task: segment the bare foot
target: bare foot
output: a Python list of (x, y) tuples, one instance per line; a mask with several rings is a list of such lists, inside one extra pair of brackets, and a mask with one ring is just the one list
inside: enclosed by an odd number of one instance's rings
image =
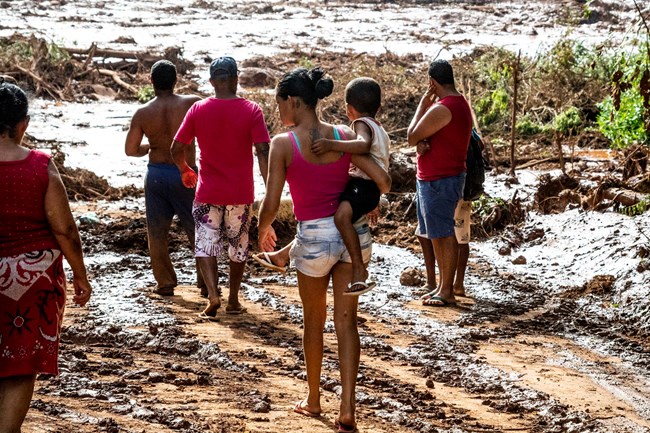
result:
[(217, 311), (220, 307), (221, 306), (221, 302), (219, 298), (215, 298), (217, 299), (210, 299), (208, 305), (203, 311), (203, 312), (206, 316), (215, 317), (216, 317)]
[(352, 283), (359, 282), (365, 282), (367, 279), (369, 275), (367, 271), (364, 266), (360, 266), (357, 270), (353, 266), (352, 273), (351, 281)]
[(283, 249), (278, 251), (268, 253), (268, 256), (272, 264), (279, 267), (286, 267), (289, 262), (289, 257), (288, 253), (285, 253)]
[(464, 285), (460, 287), (454, 287), (453, 289), (453, 293), (455, 296), (459, 296), (466, 297)]

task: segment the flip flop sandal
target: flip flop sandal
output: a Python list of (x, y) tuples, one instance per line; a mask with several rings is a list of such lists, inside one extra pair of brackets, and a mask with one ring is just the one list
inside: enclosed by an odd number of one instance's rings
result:
[(306, 402), (306, 400), (301, 400), (296, 403), (293, 410), (294, 412), (310, 418), (316, 418), (321, 416), (321, 412), (312, 412), (304, 408), (302, 404)]
[(252, 257), (255, 261), (264, 267), (273, 270), (283, 273), (287, 273), (287, 266), (283, 267), (279, 266), (273, 264), (269, 255), (268, 252), (262, 252), (264, 253), (253, 255)]
[(420, 300), (425, 301), (430, 299), (433, 297), (438, 296), (439, 290), (437, 289), (435, 289), (424, 294), (419, 298)]
[(225, 309), (225, 313), (229, 315), (240, 315), (246, 312), (248, 310), (243, 306), (238, 309)]
[(440, 296), (436, 295), (426, 299), (422, 300), (422, 306), (441, 307), (451, 307), (456, 306), (456, 302), (447, 300)]
[[(376, 286), (376, 282), (372, 281), (367, 283), (364, 281), (357, 282), (352, 282), (348, 284), (348, 289), (344, 293), (344, 295), (353, 296), (358, 296), (368, 292)], [(356, 287), (356, 289), (353, 288)]]
[(415, 296), (422, 296), (430, 293), (435, 290), (427, 286), (423, 286), (423, 287), (418, 288), (411, 291), (411, 293)]
[(205, 320), (213, 322), (217, 322), (219, 321), (219, 317), (215, 315), (213, 316), (209, 315), (204, 312), (202, 312), (197, 315), (200, 320)]

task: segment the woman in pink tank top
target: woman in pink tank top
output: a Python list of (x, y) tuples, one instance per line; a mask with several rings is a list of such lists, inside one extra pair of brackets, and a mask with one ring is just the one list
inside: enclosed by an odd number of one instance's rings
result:
[[(303, 337), (307, 374), (308, 396), (295, 404), (294, 411), (305, 416), (320, 417), (320, 379), (323, 355), (323, 332), (326, 319), (326, 296), (330, 278), (333, 282), (334, 304), (334, 321), (339, 350), (343, 357), (339, 360), (342, 389), (340, 407), (337, 423), (340, 432), (356, 431), (355, 406), (355, 390), (360, 354), (360, 344), (357, 326), (357, 296), (342, 296), (351, 280), (351, 267), (349, 257), (333, 219), (341, 195), (348, 181), (350, 161), (373, 177), (384, 176), (385, 172), (366, 155), (351, 155), (332, 152), (318, 156), (311, 151), (312, 142), (320, 138), (343, 139), (357, 135), (347, 126), (334, 126), (321, 121), (316, 112), (317, 101), (332, 94), (333, 82), (320, 68), (309, 70), (299, 68), (282, 76), (276, 90), (276, 99), (283, 124), (292, 128), (291, 132), (275, 136), (271, 143), (266, 194), (261, 206), (258, 221), (260, 250), (273, 252), (277, 239), (271, 224), (276, 216), (284, 183), (288, 182), (294, 205), (294, 213), (298, 222), (298, 233), (291, 249), (291, 259), (297, 269), (299, 290), (303, 306), (304, 326)], [(359, 235), (364, 262), (369, 262), (372, 243), (368, 227), (363, 219), (355, 228)]]
[(90, 298), (91, 288), (87, 278), (78, 232), (70, 210), (65, 189), (58, 173), (48, 154), (23, 147), (21, 143), (29, 122), (27, 96), (18, 86), (4, 82), (0, 77), (0, 318), (0, 431), (20, 431), (31, 401), (37, 373), (58, 374), (57, 364), (60, 334), (66, 298), (66, 280), (61, 257), (66, 258), (73, 272), (74, 302), (83, 306)]

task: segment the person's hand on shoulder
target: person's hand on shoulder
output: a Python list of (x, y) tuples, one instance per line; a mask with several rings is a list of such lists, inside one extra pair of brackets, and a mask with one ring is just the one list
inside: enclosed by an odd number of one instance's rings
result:
[(85, 306), (90, 298), (92, 292), (92, 288), (86, 276), (82, 277), (75, 276), (73, 279), (74, 294), (73, 301), (81, 307)]
[(332, 145), (331, 140), (325, 138), (321, 138), (313, 142), (311, 146), (311, 150), (314, 154), (319, 156), (328, 152), (332, 151)]
[(186, 170), (181, 173), (181, 178), (183, 185), (187, 188), (195, 188), (197, 184), (198, 180), (198, 176), (197, 174), (192, 168), (188, 167)]

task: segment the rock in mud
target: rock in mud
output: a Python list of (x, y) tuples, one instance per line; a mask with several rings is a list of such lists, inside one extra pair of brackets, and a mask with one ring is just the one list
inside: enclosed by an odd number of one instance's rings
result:
[(513, 264), (518, 265), (526, 264), (527, 263), (527, 259), (522, 255), (519, 256), (513, 260), (512, 261)]
[(603, 294), (611, 292), (613, 288), (616, 278), (612, 275), (597, 275), (591, 280), (585, 283), (584, 289), (585, 293)]
[(498, 253), (503, 256), (510, 255), (512, 251), (511, 247), (506, 245), (499, 248)]
[(422, 271), (415, 268), (410, 267), (402, 271), (400, 278), (400, 284), (404, 286), (418, 286), (422, 285), (425, 279)]
[(246, 68), (242, 68), (239, 78), (239, 82), (242, 87), (260, 87), (271, 88), (275, 86), (276, 82), (282, 74), (278, 71), (267, 69), (251, 67)]

